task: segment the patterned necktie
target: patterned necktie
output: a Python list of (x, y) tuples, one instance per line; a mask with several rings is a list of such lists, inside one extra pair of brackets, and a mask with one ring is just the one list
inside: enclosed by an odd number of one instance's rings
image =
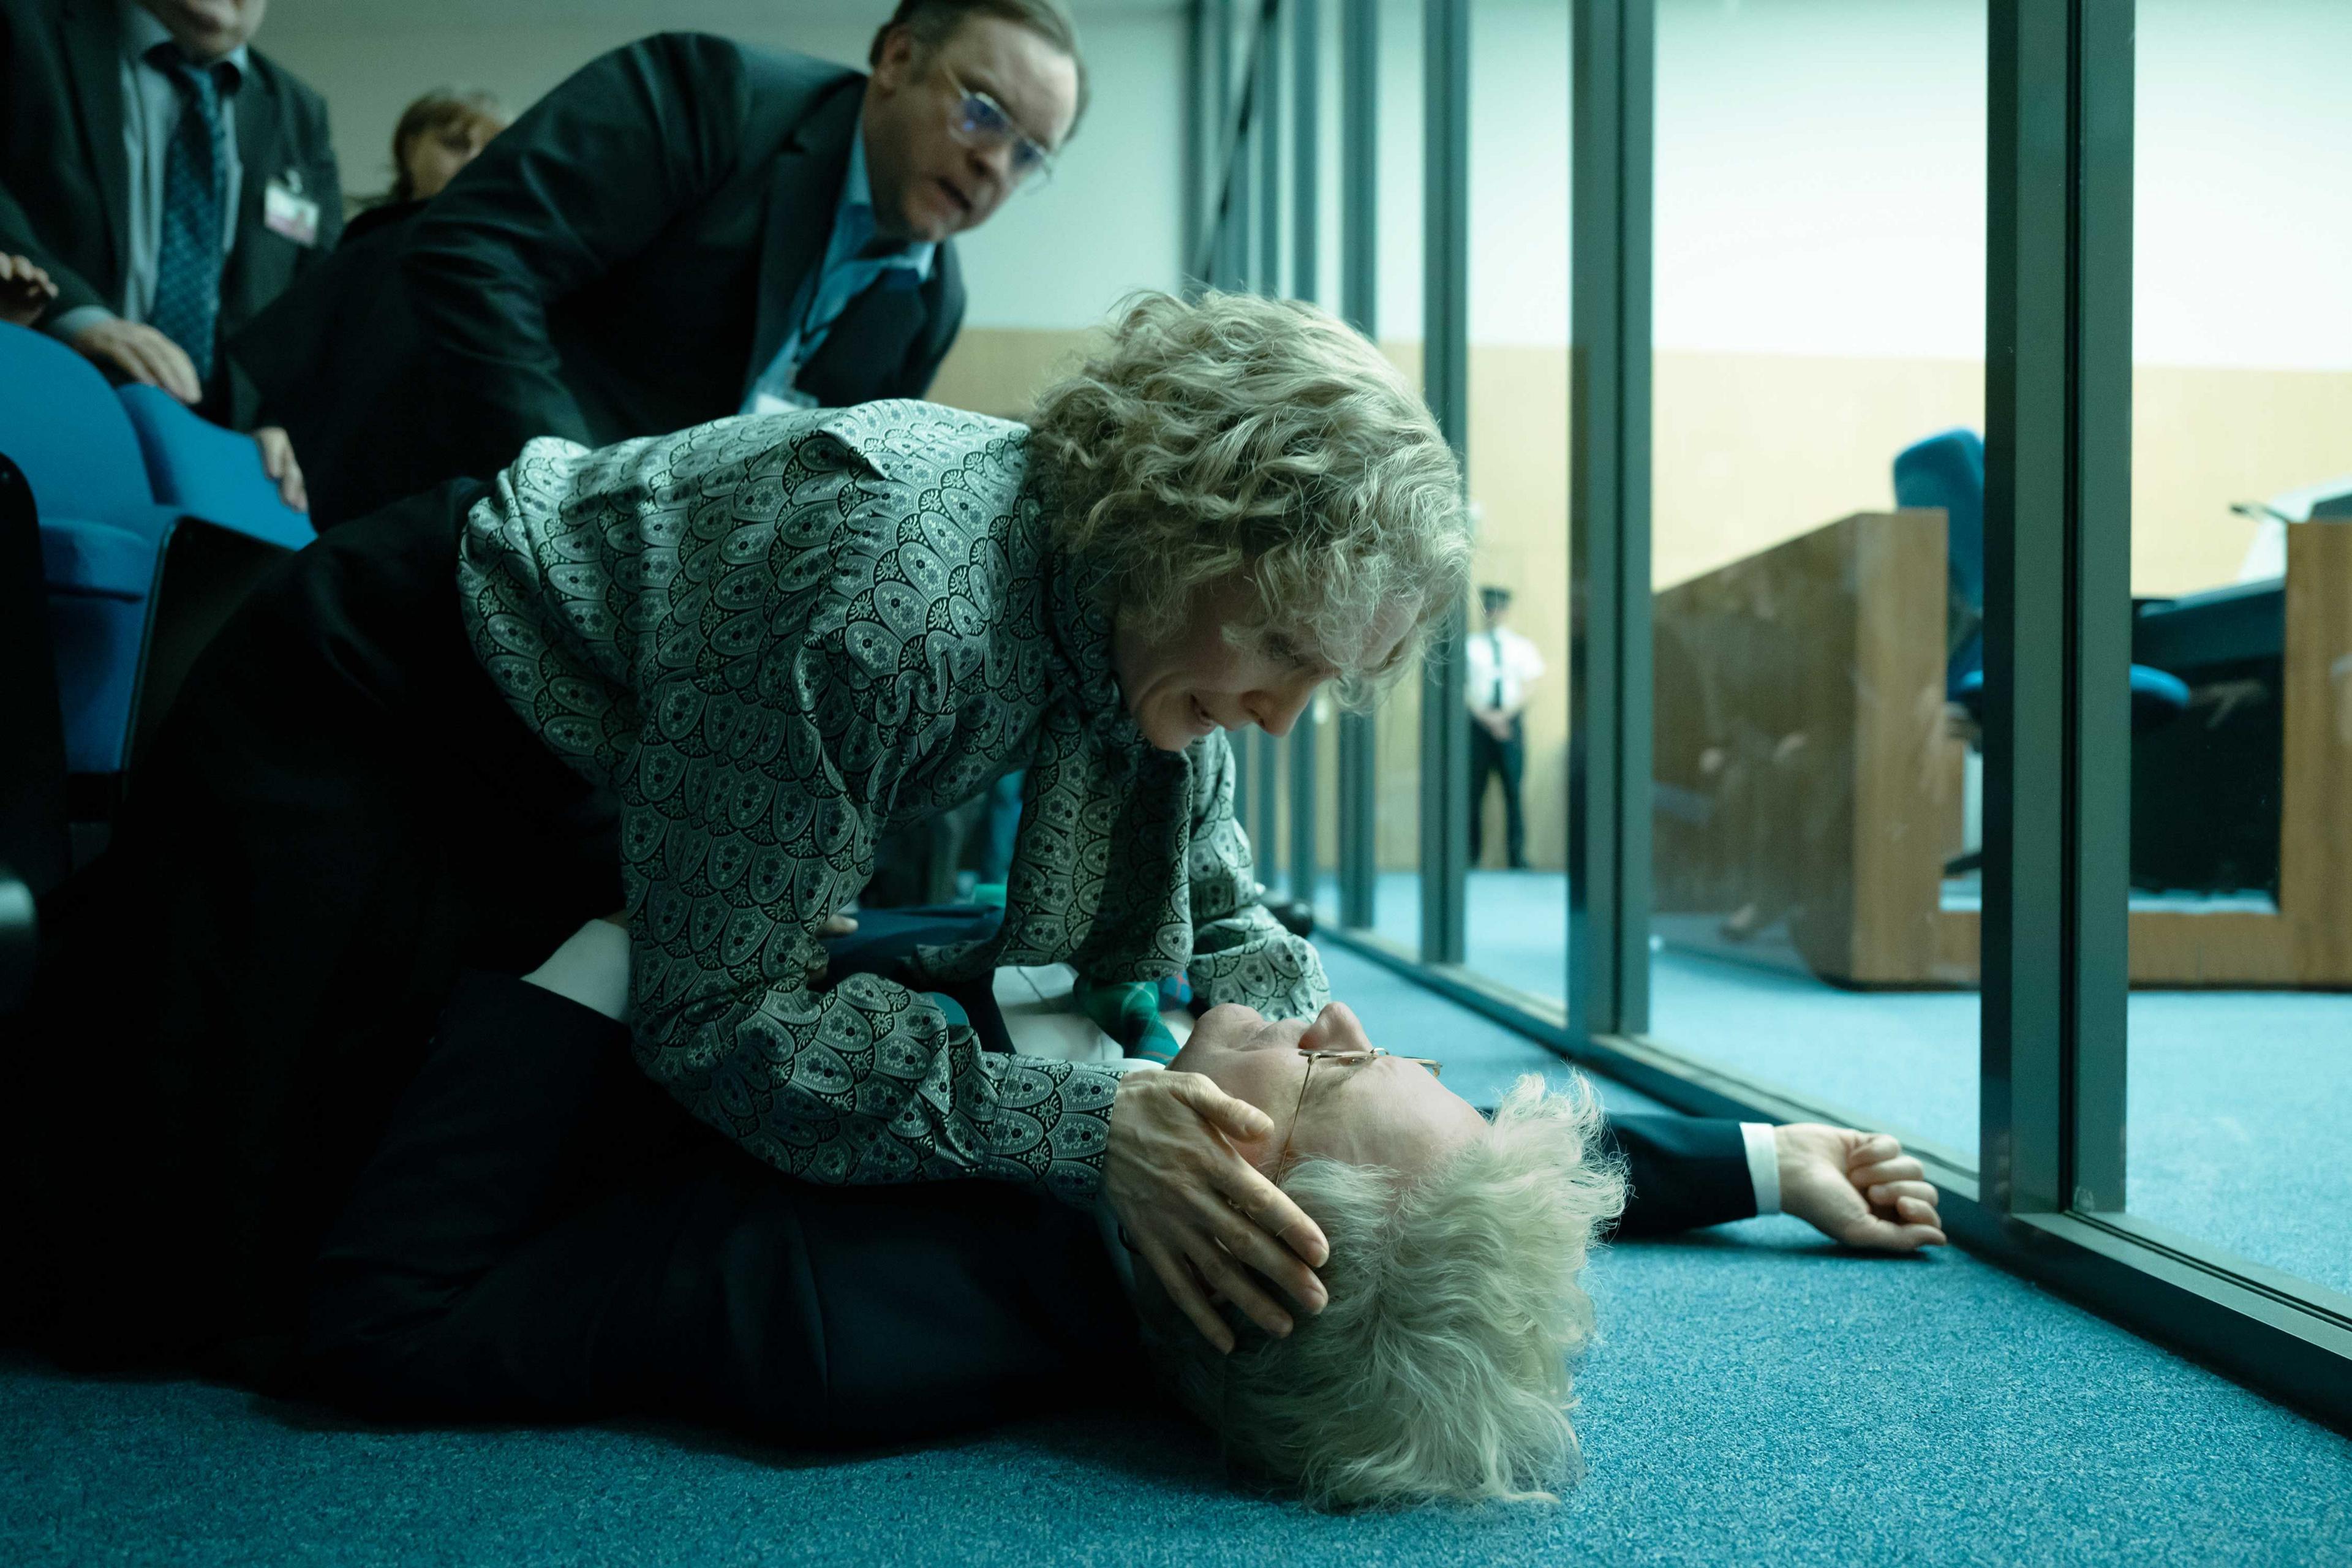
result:
[(155, 295), (149, 322), (187, 352), (200, 382), (211, 377), (223, 264), (226, 135), (218, 82), (212, 68), (198, 68), (169, 43), (156, 45), (146, 57), (178, 89), (183, 110), (168, 142)]

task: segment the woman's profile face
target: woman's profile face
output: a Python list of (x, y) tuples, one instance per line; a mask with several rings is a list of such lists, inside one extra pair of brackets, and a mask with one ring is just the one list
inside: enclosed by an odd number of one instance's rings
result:
[[(1180, 751), (1213, 730), (1242, 731), (1254, 725), (1276, 736), (1286, 735), (1318, 688), (1339, 674), (1303, 633), (1288, 630), (1280, 623), (1229, 637), (1228, 630), (1249, 623), (1253, 591), (1238, 578), (1213, 584), (1196, 593), (1184, 621), (1171, 632), (1151, 637), (1122, 622), (1114, 635), (1113, 667), (1126, 707), (1151, 744), (1163, 751)], [(1367, 668), (1384, 664), (1406, 632), (1402, 623), (1393, 633), (1383, 631), (1367, 653)]]

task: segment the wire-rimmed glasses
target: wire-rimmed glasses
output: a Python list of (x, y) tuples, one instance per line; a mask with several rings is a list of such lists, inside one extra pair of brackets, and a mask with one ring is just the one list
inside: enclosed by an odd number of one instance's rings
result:
[(1010, 147), (1010, 174), (1014, 188), (1041, 188), (1051, 181), (1054, 165), (1053, 154), (1040, 142), (1023, 131), (1004, 106), (987, 91), (966, 87), (950, 70), (943, 72), (952, 91), (949, 121), (950, 134), (961, 145), (990, 153)]
[(1442, 1075), (1442, 1063), (1433, 1058), (1400, 1056), (1374, 1046), (1353, 1047), (1301, 1047), (1298, 1054), (1307, 1058), (1307, 1067), (1302, 1075), (1299, 1095), (1282, 1146), (1274, 1164), (1275, 1179), (1279, 1180), (1281, 1173), (1286, 1169), (1297, 1126), (1316, 1063), (1325, 1059), (1351, 1062), (1362, 1062), (1380, 1058), (1394, 1056), (1396, 1059), (1423, 1067), (1434, 1078)]

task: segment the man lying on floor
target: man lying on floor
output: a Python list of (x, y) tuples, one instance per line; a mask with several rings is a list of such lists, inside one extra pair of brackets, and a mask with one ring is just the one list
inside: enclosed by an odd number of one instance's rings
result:
[[(1238, 1347), (1220, 1355), (1129, 1258), (1114, 1224), (1036, 1192), (988, 1182), (827, 1188), (787, 1179), (691, 1117), (633, 1065), (626, 1025), (629, 948), (620, 927), (594, 921), (530, 977), (468, 973), (321, 1258), (311, 1299), (307, 1363), (314, 1393), (380, 1416), (582, 1418), (632, 1411), (718, 1420), (778, 1442), (826, 1446), (902, 1440), (1045, 1411), (1139, 1406), (1164, 1387), (1218, 1434), (1230, 1458), (1322, 1504), (1538, 1496), (1575, 1471), (1568, 1371), (1593, 1321), (1577, 1277), (1597, 1231), (1653, 1235), (1785, 1209), (1848, 1244), (1895, 1252), (1941, 1243), (1934, 1190), (1892, 1139), (1813, 1125), (1771, 1129), (1678, 1117), (1601, 1118), (1587, 1088), (1555, 1093), (1525, 1078), (1488, 1121), (1419, 1063), (1378, 1051), (1344, 1005), (1287, 1022), (1228, 1005), (1203, 1015), (1171, 1071), (1198, 1073), (1265, 1113), (1268, 1131), (1242, 1151), (1305, 1207), (1328, 1236), (1328, 1306), (1276, 1337), (1227, 1307)], [(898, 973), (918, 927), (887, 914), (832, 949), (834, 971)], [(989, 992), (953, 994), (983, 1039), (1004, 1037)]]

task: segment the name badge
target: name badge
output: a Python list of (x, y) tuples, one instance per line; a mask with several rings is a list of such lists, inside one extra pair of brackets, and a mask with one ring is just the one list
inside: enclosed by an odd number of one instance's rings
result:
[(320, 208), (318, 202), (301, 195), (302, 181), (299, 171), (291, 171), (268, 182), (265, 190), (264, 216), (266, 228), (306, 247), (315, 247), (319, 237)]

